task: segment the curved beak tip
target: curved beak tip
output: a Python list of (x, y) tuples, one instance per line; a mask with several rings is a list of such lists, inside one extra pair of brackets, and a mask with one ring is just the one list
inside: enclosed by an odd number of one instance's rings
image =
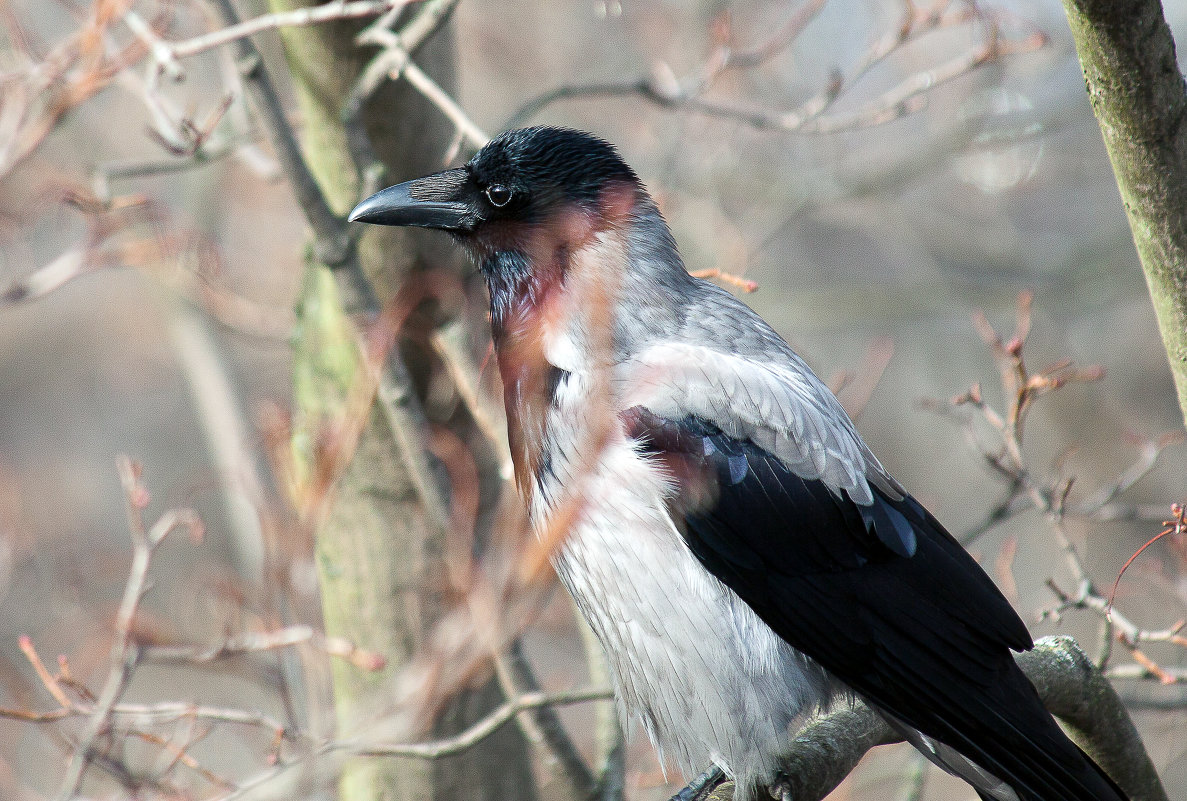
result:
[(369, 213), (373, 211), (373, 201), (375, 196), (374, 195), (358, 203), (349, 214), (347, 218), (348, 222), (370, 222)]

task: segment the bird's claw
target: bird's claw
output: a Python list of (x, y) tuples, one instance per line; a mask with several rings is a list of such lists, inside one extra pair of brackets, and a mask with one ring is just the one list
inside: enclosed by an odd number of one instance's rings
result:
[(714, 789), (728, 778), (720, 767), (714, 765), (698, 776), (670, 799), (669, 801), (703, 801), (713, 789)]

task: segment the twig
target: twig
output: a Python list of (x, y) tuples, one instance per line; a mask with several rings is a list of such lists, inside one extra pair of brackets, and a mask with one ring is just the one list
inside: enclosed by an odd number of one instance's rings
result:
[(67, 708), (60, 708), (44, 712), (39, 712), (0, 708), (0, 718), (17, 720), (28, 723), (54, 723), (81, 714), (74, 706)]
[[(770, 39), (749, 51), (733, 54), (725, 44), (715, 49), (700, 69), (683, 79), (677, 78), (665, 64), (635, 79), (561, 87), (540, 95), (520, 107), (505, 127), (519, 127), (549, 105), (563, 99), (602, 96), (638, 96), (661, 107), (680, 110), (741, 122), (757, 129), (816, 134), (826, 134), (884, 124), (924, 107), (923, 97), (933, 89), (1008, 54), (1032, 51), (1045, 45), (1046, 37), (1037, 32), (1017, 41), (1002, 38), (998, 20), (970, 1), (949, 14), (950, 0), (939, 0), (932, 7), (920, 8), (906, 2), (900, 24), (872, 45), (848, 77), (835, 70), (822, 90), (790, 111), (710, 100), (704, 96), (718, 77), (731, 68), (755, 68), (791, 45), (825, 4), (820, 0), (805, 3)], [(872, 69), (905, 46), (936, 31), (978, 22), (985, 30), (981, 44), (941, 64), (909, 75), (868, 103), (850, 112), (825, 115), (839, 97)]]
[[(576, 799), (590, 798), (595, 789), (594, 776), (567, 733), (553, 706), (540, 706), (520, 711), (517, 718), (526, 737), (537, 746), (545, 748), (568, 784), (564, 795)], [(539, 692), (539, 685), (523, 651), (522, 641), (517, 638), (511, 642), (505, 655), (497, 655), (495, 659), (496, 674), (505, 695), (510, 698), (521, 697), (527, 694)]]
[[(270, 340), (283, 340), (289, 335), (293, 320), (292, 314), (253, 301), (231, 291), (211, 278), (208, 266), (217, 258), (203, 237), (186, 231), (159, 233), (166, 219), (160, 207), (138, 195), (115, 196), (89, 193), (77, 187), (67, 190), (65, 201), (87, 215), (89, 233), (86, 243), (69, 249), (50, 262), (0, 288), (0, 310), (12, 305), (40, 300), (68, 283), (98, 270), (116, 267), (134, 267), (200, 306), (221, 325), (243, 334)], [(146, 232), (137, 236), (138, 225)]]
[(747, 293), (752, 293), (758, 290), (758, 282), (717, 268), (702, 269), (689, 273), (694, 277), (704, 279), (715, 279), (726, 285)]
[(95, 43), (106, 42), (108, 28), (119, 16), (110, 12), (114, 4), (93, 4), (85, 22), (73, 36), (57, 44), (43, 58), (5, 75), (4, 103), (0, 105), (0, 177), (4, 176), (35, 151), (55, 127), (62, 116), (100, 91), (144, 55), (145, 47), (139, 39), (123, 46), (96, 47)]
[(522, 711), (580, 703), (612, 697), (612, 691), (604, 687), (555, 693), (532, 692), (524, 694), (503, 703), (484, 718), (457, 735), (424, 743), (393, 743), (389, 744), (348, 739), (331, 743), (326, 750), (339, 750), (358, 756), (388, 757), (395, 756), (428, 759), (435, 759), (459, 753), (474, 746), (492, 734)]
[(1130, 489), (1135, 483), (1152, 471), (1167, 448), (1182, 444), (1184, 440), (1182, 432), (1172, 432), (1155, 439), (1142, 442), (1139, 457), (1133, 464), (1119, 475), (1117, 479), (1081, 501), (1073, 507), (1076, 514), (1096, 515), (1112, 503), (1116, 497)]
[(197, 738), (189, 739), (181, 746), (175, 744), (169, 740), (153, 733), (136, 730), (130, 730), (128, 735), (142, 740), (157, 746), (164, 752), (171, 756), (171, 762), (159, 773), (163, 776), (171, 771), (176, 764), (182, 764), (195, 772), (210, 783), (225, 789), (234, 788), (234, 783), (216, 773), (202, 765), (188, 753), (188, 749), (204, 738), (205, 734)]
[(353, 0), (349, 2), (332, 2), (286, 11), (265, 14), (224, 27), (206, 34), (175, 42), (162, 42), (164, 58), (157, 57), (159, 61), (183, 59), (258, 33), (279, 28), (315, 25), (331, 21), (363, 18), (400, 11), (414, 0)]
[[(1187, 507), (1175, 502), (1172, 506), (1171, 519), (1163, 521), (1163, 530), (1145, 543), (1131, 556), (1127, 560), (1119, 571), (1111, 589), (1109, 597), (1109, 607), (1111, 608), (1121, 581), (1126, 572), (1144, 551), (1163, 538), (1170, 536), (1182, 536), (1187, 530)], [(1179, 644), (1187, 645), (1187, 638), (1178, 638)], [(1175, 632), (1182, 628), (1185, 623), (1181, 622)]]
[(458, 393), (476, 424), (498, 453), (500, 465), (500, 475), (505, 480), (511, 480), (513, 468), (508, 441), (503, 405), (501, 399), (493, 401), (482, 391), (480, 383), (481, 371), (470, 353), (467, 326), (460, 316), (433, 331), (431, 341)]
[(33, 667), (43, 685), (64, 710), (72, 707), (72, 702), (65, 694), (57, 680), (47, 670), (34, 647), (31, 639), (26, 635), (22, 635), (19, 640), (19, 647)]
[(92, 183), (95, 194), (101, 198), (111, 197), (110, 183), (116, 181), (181, 172), (202, 167), (238, 153), (251, 142), (249, 137), (228, 137), (219, 141), (209, 141), (186, 156), (172, 158), (165, 160), (135, 160), (111, 162), (99, 165), (94, 169)]
[(174, 302), (168, 325), (174, 352), (185, 379), (201, 425), (207, 447), (217, 472), (235, 560), (242, 575), (252, 583), (260, 581), (264, 574), (265, 548), (260, 518), (265, 484), (261, 455), (253, 448), (247, 417), (219, 345), (209, 328), (209, 324), (188, 304)]
[[(128, 703), (119, 703), (112, 706), (110, 713), (112, 719), (127, 718), (122, 724), (164, 724), (191, 719), (248, 726), (264, 729), (285, 739), (309, 739), (308, 735), (286, 726), (277, 719), (263, 712), (227, 707), (219, 707), (183, 702), (159, 702), (146, 704)], [(93, 704), (72, 702), (68, 707), (51, 710), (47, 712), (38, 712), (0, 708), (0, 717), (35, 723), (53, 723), (70, 718), (93, 716), (94, 708)]]
[[(1114, 665), (1107, 668), (1104, 674), (1111, 679), (1146, 679), (1155, 678), (1164, 684), (1187, 684), (1187, 667), (1160, 667), (1148, 662), (1144, 663), (1135, 662), (1131, 664)], [(1174, 705), (1180, 708), (1187, 703), (1182, 701)]]
[(114, 640), (109, 657), (109, 672), (83, 735), (75, 749), (57, 797), (59, 801), (68, 801), (76, 795), (84, 772), (92, 757), (97, 739), (108, 726), (112, 710), (128, 683), (139, 658), (139, 651), (133, 642), (131, 630), (138, 607), (146, 587), (147, 576), (153, 552), (168, 535), (178, 528), (188, 528), (193, 536), (199, 536), (203, 526), (196, 513), (187, 509), (166, 511), (151, 528), (145, 529), (142, 512), (148, 503), (148, 494), (140, 480), (140, 467), (122, 455), (116, 463), (126, 498), (126, 507), (133, 548), (132, 563), (114, 625)]
[(456, 755), (476, 746), (523, 711), (547, 707), (561, 706), (611, 698), (613, 692), (607, 688), (594, 688), (556, 693), (528, 693), (505, 702), (457, 735), (421, 743), (389, 743), (361, 738), (334, 739), (311, 747), (293, 759), (283, 762), (240, 783), (236, 790), (218, 797), (216, 801), (234, 801), (252, 794), (254, 790), (276, 780), (285, 772), (302, 765), (310, 759), (340, 756), (389, 758), (394, 756), (430, 760)]
[(481, 148), (490, 140), (489, 136), (471, 120), (465, 111), (437, 83), (412, 61), (408, 61), (401, 69), (393, 69), (389, 76), (394, 79), (401, 75), (415, 88), (438, 108), (454, 125), (458, 131), (476, 148)]
[[(1187, 621), (1180, 621), (1163, 629), (1153, 630), (1140, 627), (1113, 606), (1108, 599), (1097, 592), (1090, 580), (1082, 581), (1077, 592), (1073, 595), (1062, 590), (1054, 580), (1049, 579), (1046, 583), (1059, 602), (1055, 608), (1045, 611), (1043, 616), (1057, 618), (1068, 609), (1084, 609), (1094, 611), (1107, 625), (1110, 638), (1126, 647), (1141, 669), (1141, 677), (1154, 677), (1165, 683), (1177, 683), (1187, 680), (1187, 672), (1162, 667), (1140, 650), (1140, 643), (1168, 643), (1187, 649), (1187, 638), (1182, 632), (1187, 626)], [(1115, 677), (1122, 675), (1110, 669), (1108, 675)], [(1102, 659), (1097, 662), (1102, 668), (1107, 660)]]
[(759, 66), (773, 58), (792, 44), (823, 9), (829, 0), (808, 0), (795, 11), (766, 41), (759, 44), (748, 51), (732, 51), (727, 45), (720, 48), (725, 51), (719, 59), (720, 67), (718, 72), (723, 72), (728, 69), (747, 69)]
[[(1063, 526), (1068, 514), (1097, 519), (1120, 510), (1114, 500), (1155, 467), (1164, 449), (1182, 440), (1177, 433), (1143, 443), (1140, 457), (1115, 480), (1077, 503), (1067, 501), (1073, 480), (1058, 476), (1045, 480), (1035, 476), (1023, 454), (1023, 435), (1030, 410), (1037, 399), (1070, 383), (1098, 380), (1104, 373), (1100, 368), (1077, 369), (1067, 360), (1036, 373), (1028, 369), (1023, 349), (1031, 329), (1031, 294), (1022, 292), (1018, 299), (1015, 330), (1008, 340), (996, 331), (984, 314), (978, 313), (972, 318), (977, 331), (990, 350), (998, 368), (1006, 410), (1000, 414), (984, 401), (979, 385), (945, 403), (930, 400), (927, 407), (953, 417), (958, 407), (971, 407), (976, 413), (959, 421), (966, 439), (987, 463), (1010, 482), (1008, 494), (971, 533), (975, 536), (1027, 509), (1038, 509), (1047, 521), (1077, 588), (1073, 593), (1066, 592), (1050, 577), (1046, 583), (1058, 602), (1042, 616), (1057, 619), (1070, 608), (1093, 611), (1102, 621), (1101, 646), (1097, 664), (1103, 668), (1109, 661), (1114, 641), (1126, 647), (1144, 675), (1168, 683), (1181, 680), (1140, 650), (1141, 642), (1168, 642), (1187, 649), (1187, 638), (1180, 633), (1186, 624), (1179, 623), (1162, 630), (1144, 630), (1111, 605), (1111, 600), (1099, 593), (1082, 557)], [(1182, 507), (1176, 505), (1159, 538), (1184, 529)], [(979, 417), (995, 435), (991, 444), (982, 443), (973, 428), (973, 417)]]
[[(256, 110), (284, 172), (294, 190), (299, 204), (314, 233), (318, 260), (332, 267), (346, 264), (353, 257), (353, 246), (346, 235), (344, 221), (333, 212), (302, 155), (293, 130), (259, 53), (248, 38), (235, 38), (234, 42), (237, 64), (256, 106)], [(230, 0), (211, 0), (227, 26), (232, 27), (240, 22)], [(341, 8), (341, 4), (330, 3), (323, 7)]]
[(842, 373), (842, 381), (830, 380), (829, 385), (846, 411), (853, 420), (858, 420), (866, 408), (888, 365), (894, 354), (894, 345), (892, 340), (887, 337), (878, 337), (871, 341), (868, 345), (861, 364), (856, 371), (856, 376), (851, 373)]
[(273, 632), (247, 633), (229, 637), (214, 646), (150, 646), (142, 648), (141, 660), (162, 663), (189, 664), (205, 664), (245, 654), (263, 652), (305, 644), (309, 644), (329, 655), (341, 658), (362, 669), (370, 671), (382, 670), (387, 662), (382, 655), (360, 649), (342, 638), (328, 637), (308, 625), (294, 625)]
[(379, 384), (376, 398), (393, 434), (408, 473), (423, 503), (427, 517), (438, 528), (446, 526), (449, 520), (449, 491), (434, 468), (435, 463), (427, 439), (428, 425), (410, 375), (397, 348), (392, 347), (379, 376)]
[(0, 293), (0, 307), (42, 297), (57, 289), (87, 271), (90, 265), (83, 248), (71, 248), (44, 266), (35, 270), (28, 275), (12, 283)]
[(356, 38), (357, 44), (379, 46), (381, 50), (360, 73), (343, 104), (342, 120), (346, 130), (352, 156), (361, 175), (366, 175), (371, 164), (375, 161), (361, 121), (361, 114), (365, 105), (386, 79), (395, 81), (403, 77), (453, 122), (458, 136), (476, 148), (483, 146), (490, 138), (470, 118), (451, 96), (446, 92), (412, 60), (413, 53), (448, 19), (459, 0), (426, 0), (419, 12), (398, 33), (390, 30), (390, 19), (385, 17), (368, 26)]

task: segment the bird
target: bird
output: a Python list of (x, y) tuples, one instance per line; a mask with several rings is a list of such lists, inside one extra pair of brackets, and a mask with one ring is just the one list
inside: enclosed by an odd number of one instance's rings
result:
[(444, 230), (473, 258), (489, 290), (491, 332), (504, 394), (516, 484), (532, 527), (542, 535), (559, 524), (567, 531), (552, 557), (557, 574), (603, 646), (623, 716), (639, 721), (663, 759), (690, 775), (709, 765), (700, 782), (732, 777), (736, 801), (748, 801), (778, 782), (779, 759), (806, 718), (838, 699), (861, 698), (934, 764), (968, 781), (984, 801), (1122, 801), (1124, 792), (1061, 731), (1011, 654), (1034, 646), (1026, 626), (991, 579), (951, 535), (880, 463), (831, 391), (775, 330), (736, 296), (687, 272), (669, 227), (643, 183), (614, 146), (592, 134), (568, 128), (539, 126), (502, 132), (463, 165), (389, 187), (358, 203), (349, 221)]

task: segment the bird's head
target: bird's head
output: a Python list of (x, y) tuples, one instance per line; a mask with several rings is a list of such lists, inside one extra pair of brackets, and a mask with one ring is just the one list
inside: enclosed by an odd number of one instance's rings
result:
[(552, 231), (547, 240), (577, 237), (604, 226), (629, 213), (639, 196), (646, 197), (637, 177), (612, 145), (590, 134), (571, 129), (539, 126), (505, 132), (486, 144), (466, 165), (386, 188), (360, 203), (350, 214), (349, 220), (388, 225), (436, 228), (453, 234), (481, 259), (493, 252), (530, 249), (544, 230)]
[[(607, 330), (612, 319), (621, 331), (633, 321), (653, 320), (677, 306), (688, 277), (666, 224), (638, 178), (612, 145), (590, 134), (566, 128), (534, 127), (502, 133), (485, 146), (465, 165), (387, 188), (358, 204), (349, 220), (389, 225), (425, 227), (448, 231), (473, 255), (485, 277), (490, 294), (492, 329), (501, 354), (517, 348), (521, 362), (534, 362), (532, 347), (546, 347), (553, 365), (569, 369), (579, 361), (558, 354), (590, 351), (590, 332)], [(639, 338), (623, 334), (617, 341), (621, 347)]]

